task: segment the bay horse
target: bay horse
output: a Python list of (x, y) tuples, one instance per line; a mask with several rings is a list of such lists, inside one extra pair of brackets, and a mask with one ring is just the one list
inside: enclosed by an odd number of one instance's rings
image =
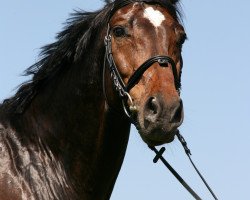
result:
[(32, 80), (22, 84), (14, 96), (3, 101), (0, 107), (0, 200), (50, 200), (54, 199), (65, 200), (109, 200), (125, 155), (130, 129), (131, 121), (135, 125), (146, 144), (153, 146), (171, 142), (183, 120), (183, 107), (180, 95), (180, 82), (182, 67), (181, 49), (186, 37), (181, 21), (177, 0), (116, 0), (112, 2), (107, 2), (103, 9), (93, 12), (76, 11), (71, 18), (63, 31), (58, 34), (56, 42), (43, 47), (40, 60), (25, 71), (27, 75), (33, 75)]

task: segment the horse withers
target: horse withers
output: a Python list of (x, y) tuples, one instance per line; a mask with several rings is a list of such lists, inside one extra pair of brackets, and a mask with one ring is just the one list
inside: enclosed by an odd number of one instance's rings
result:
[(186, 38), (186, 34), (180, 22), (179, 12), (177, 8), (178, 1), (164, 0), (117, 0), (106, 4), (104, 8), (95, 12), (75, 12), (64, 30), (58, 34), (56, 42), (46, 46), (42, 50), (42, 59), (26, 70), (26, 75), (33, 75), (32, 80), (23, 84), (14, 96), (4, 101), (0, 106), (0, 200), (37, 199), (105, 200), (109, 199), (124, 158), (128, 140), (131, 122), (135, 124), (142, 138), (148, 145), (153, 146), (171, 142), (183, 120), (183, 107), (180, 95), (180, 79), (182, 67), (181, 48)]

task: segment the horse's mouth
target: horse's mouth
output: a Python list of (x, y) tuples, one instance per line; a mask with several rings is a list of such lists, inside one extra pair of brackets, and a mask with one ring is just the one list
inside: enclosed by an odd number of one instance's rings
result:
[(147, 134), (143, 133), (143, 131), (139, 131), (140, 134), (144, 142), (150, 146), (157, 146), (162, 145), (167, 143), (171, 143), (174, 139), (177, 132), (177, 129), (171, 132), (167, 132), (156, 130), (152, 132)]

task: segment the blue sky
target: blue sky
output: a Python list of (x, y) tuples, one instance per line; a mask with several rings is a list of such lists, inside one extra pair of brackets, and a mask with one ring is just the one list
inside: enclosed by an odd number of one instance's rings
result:
[[(249, 62), (250, 54), (250, 0), (237, 1), (229, 0), (210, 1), (192, 0), (182, 0), (182, 6), (184, 13), (184, 25), (189, 38), (184, 46), (183, 53), (184, 65), (182, 85), (183, 85), (182, 94), (185, 110), (185, 121), (180, 130), (185, 137), (193, 154), (194, 160), (220, 199), (233, 200), (237, 199), (244, 200), (250, 200), (249, 182), (250, 178), (250, 117), (250, 66)], [(102, 1), (92, 0), (59, 0), (27, 1), (10, 0), (1, 2), (0, 13), (0, 101), (15, 93), (15, 87), (28, 78), (20, 76), (25, 69), (38, 60), (39, 47), (54, 41), (54, 35), (62, 29), (62, 23), (68, 18), (68, 14), (74, 9), (79, 8), (86, 10), (95, 10), (103, 5)], [(193, 199), (160, 163), (152, 164), (153, 154), (142, 141), (133, 127), (131, 134), (127, 154), (111, 198), (111, 200), (140, 199), (146, 200), (157, 199), (188, 200)], [(166, 145), (167, 151), (165, 155), (168, 160), (203, 199), (212, 199), (191, 167), (178, 141), (174, 141), (173, 143)]]

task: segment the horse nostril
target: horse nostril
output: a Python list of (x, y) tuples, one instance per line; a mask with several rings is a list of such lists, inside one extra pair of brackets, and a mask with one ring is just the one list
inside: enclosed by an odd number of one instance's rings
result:
[(150, 97), (146, 103), (144, 108), (144, 112), (145, 120), (147, 120), (149, 122), (155, 122), (157, 118), (157, 116), (159, 116), (161, 108), (160, 109), (160, 104), (156, 97)]
[(175, 123), (180, 123), (182, 121), (183, 115), (183, 104), (181, 99), (178, 103), (178, 104), (173, 110), (171, 116), (170, 122)]
[(147, 106), (148, 110), (152, 113), (150, 114), (157, 114), (158, 110), (158, 105), (155, 97), (151, 97), (149, 101), (148, 102)]

